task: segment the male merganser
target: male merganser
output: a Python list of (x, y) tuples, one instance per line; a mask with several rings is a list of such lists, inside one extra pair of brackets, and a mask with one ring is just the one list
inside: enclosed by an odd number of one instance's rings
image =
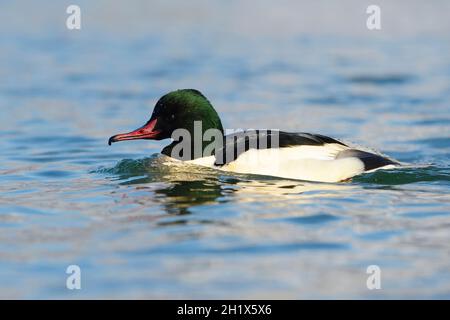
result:
[[(183, 89), (168, 93), (159, 99), (155, 106), (150, 120), (143, 126), (131, 132), (115, 135), (109, 138), (109, 143), (127, 140), (146, 139), (160, 140), (170, 138), (175, 140), (163, 149), (161, 153), (172, 158), (194, 164), (201, 165), (232, 172), (265, 175), (294, 179), (323, 182), (338, 182), (346, 180), (365, 172), (400, 165), (396, 161), (372, 152), (364, 151), (347, 145), (340, 141), (323, 135), (306, 133), (294, 133), (258, 130), (240, 132), (225, 136), (220, 118), (208, 99), (198, 90), (190, 89)], [(200, 140), (200, 152), (194, 152), (196, 142), (195, 137), (189, 141), (184, 139), (178, 135), (174, 135), (177, 129), (181, 129), (193, 136), (200, 134), (202, 139), (207, 131), (212, 129), (219, 133), (220, 137), (212, 142), (212, 138)], [(178, 152), (182, 144), (187, 142), (191, 148), (189, 153)], [(276, 138), (276, 142), (261, 143), (262, 138)], [(248, 143), (255, 137), (256, 144)], [(211, 144), (216, 147), (211, 153)], [(201, 122), (200, 130), (195, 126)], [(208, 148), (209, 154), (204, 156)]]

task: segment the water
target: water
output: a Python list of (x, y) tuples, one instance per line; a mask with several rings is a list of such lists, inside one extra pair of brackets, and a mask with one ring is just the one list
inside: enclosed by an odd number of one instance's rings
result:
[[(29, 2), (2, 3), (0, 14), (0, 298), (450, 298), (450, 47), (447, 3), (437, 1), (433, 6), (417, 1), (405, 11), (404, 4), (383, 2), (383, 30), (372, 34), (365, 27), (365, 9), (357, 2), (309, 4), (297, 1), (276, 5), (269, 2), (253, 6), (236, 2), (221, 3), (194, 1), (190, 4), (136, 1), (127, 4), (79, 1), (82, 11), (82, 31), (65, 30), (65, 5), (42, 1), (39, 5)], [(141, 126), (149, 118), (154, 102), (163, 94), (176, 88), (196, 88), (202, 91), (217, 109), (226, 128), (273, 128), (320, 133), (372, 147), (414, 167), (365, 174), (345, 183), (329, 184), (225, 173), (188, 166), (168, 166), (158, 153), (167, 142), (143, 141), (107, 145), (108, 136)], [(82, 290), (66, 290), (66, 268), (73, 263), (82, 269)], [(368, 290), (366, 268), (374, 263), (382, 269), (382, 290)]]

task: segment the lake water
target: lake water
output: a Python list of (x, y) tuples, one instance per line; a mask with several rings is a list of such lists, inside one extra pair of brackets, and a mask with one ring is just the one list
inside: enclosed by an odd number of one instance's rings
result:
[[(400, 1), (395, 4), (381, 1), (383, 30), (367, 31), (365, 8), (358, 1), (309, 3), (296, 1), (268, 2), (156, 2), (135, 1), (119, 3), (79, 1), (82, 13), (82, 30), (68, 31), (65, 26), (67, 3), (0, 2), (0, 298), (450, 298), (450, 33), (447, 2)], [(218, 111), (226, 128), (269, 128), (320, 133), (373, 148), (414, 167), (365, 174), (344, 183), (329, 184), (233, 174), (186, 166), (167, 166), (157, 154), (168, 141), (137, 141), (107, 146), (108, 136), (138, 127), (147, 121), (158, 97), (177, 88), (195, 88), (203, 91)], [(66, 267), (75, 264), (82, 269), (82, 290), (66, 289)], [(381, 271), (381, 290), (367, 290), (367, 266), (378, 265)]]

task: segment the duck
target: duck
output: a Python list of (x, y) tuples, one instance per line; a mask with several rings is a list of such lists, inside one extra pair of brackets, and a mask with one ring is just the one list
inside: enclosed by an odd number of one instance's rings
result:
[(173, 139), (171, 143), (162, 149), (161, 153), (174, 161), (180, 161), (184, 163), (208, 167), (224, 171), (239, 173), (308, 181), (333, 183), (347, 181), (355, 176), (381, 169), (387, 169), (400, 166), (399, 162), (389, 157), (361, 147), (352, 146), (340, 140), (319, 134), (300, 132), (288, 132), (276, 130), (241, 130), (229, 133), (224, 131), (220, 117), (208, 99), (197, 89), (181, 89), (164, 94), (156, 103), (150, 118), (144, 125), (130, 132), (113, 135), (108, 140), (109, 145), (116, 142), (142, 139), (157, 140)]

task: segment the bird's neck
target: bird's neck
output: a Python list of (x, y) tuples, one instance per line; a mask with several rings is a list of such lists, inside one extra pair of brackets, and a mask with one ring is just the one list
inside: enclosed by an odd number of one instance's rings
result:
[(215, 154), (216, 147), (219, 147), (216, 140), (220, 139), (222, 140), (220, 146), (223, 146), (224, 138), (223, 132), (220, 131), (217, 136), (208, 141), (202, 139), (195, 141), (195, 139), (190, 139), (183, 141), (183, 139), (175, 140), (170, 144), (168, 146), (164, 147), (161, 153), (167, 156), (181, 160), (185, 161), (213, 155)]

